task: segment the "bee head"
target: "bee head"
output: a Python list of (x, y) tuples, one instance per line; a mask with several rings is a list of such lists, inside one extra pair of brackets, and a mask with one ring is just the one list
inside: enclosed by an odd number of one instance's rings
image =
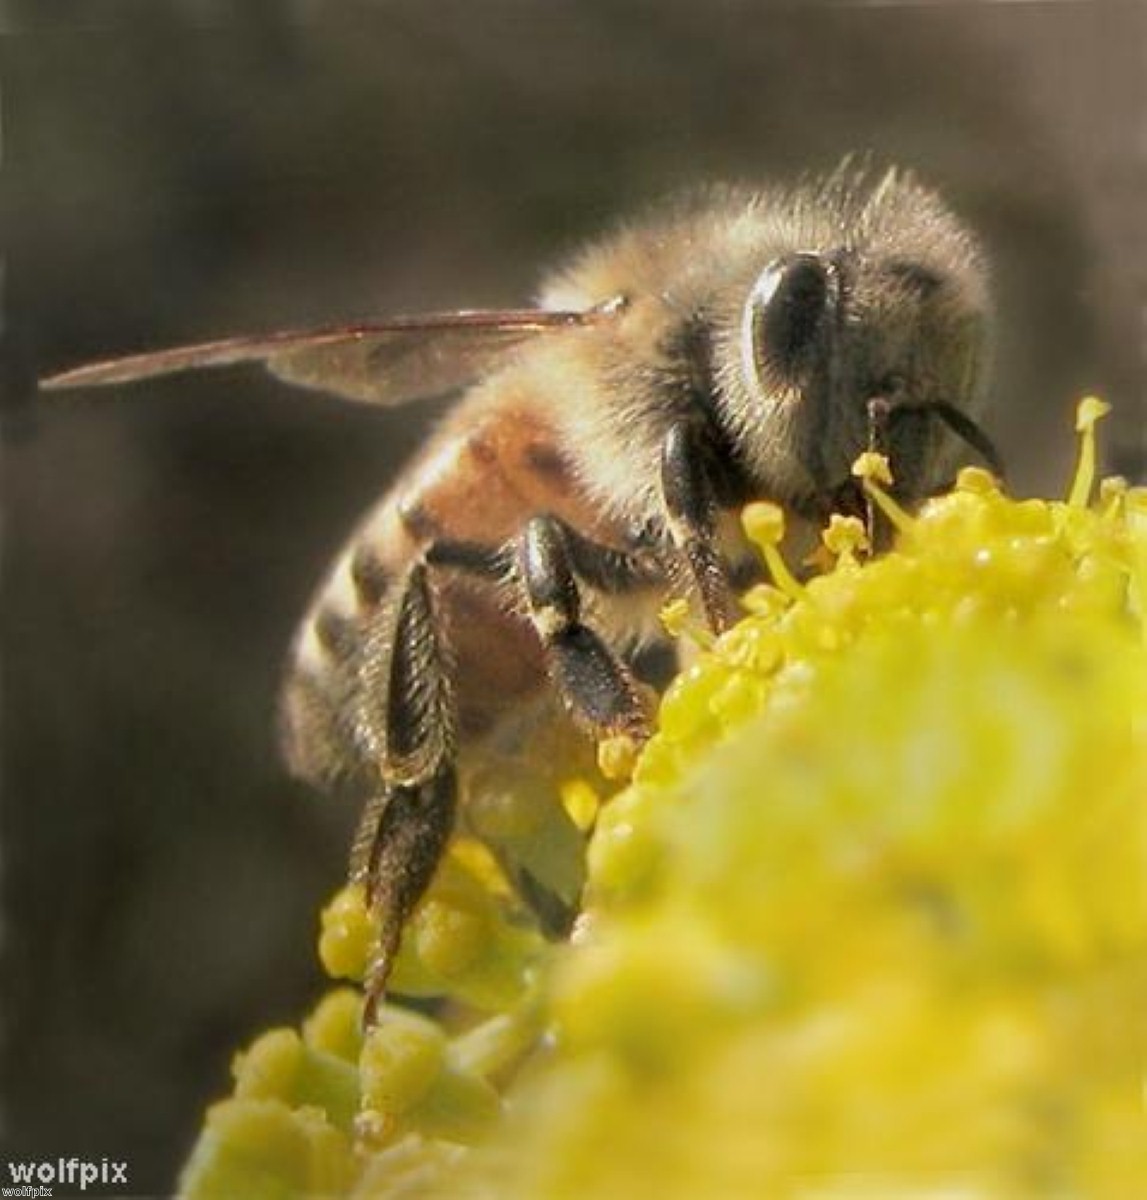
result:
[(756, 277), (743, 304), (738, 341), (743, 393), (771, 431), (783, 424), (788, 448), (796, 454), (815, 493), (827, 492), (847, 479), (851, 461), (868, 444), (872, 401), (905, 409), (886, 446), (902, 488), (909, 493), (926, 490), (947, 467), (954, 448), (925, 410), (929, 404), (968, 411), (976, 409), (982, 377), (987, 320), (984, 282), (965, 242), (953, 240), (946, 258), (932, 228), (916, 252), (902, 229), (897, 238), (786, 252), (770, 260)]

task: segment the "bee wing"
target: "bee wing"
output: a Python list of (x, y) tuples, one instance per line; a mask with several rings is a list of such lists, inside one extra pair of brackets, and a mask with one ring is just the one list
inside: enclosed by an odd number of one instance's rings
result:
[(287, 382), (375, 405), (394, 405), (460, 388), (492, 369), (507, 351), (538, 336), (562, 330), (593, 325), (609, 320), (621, 306), (617, 300), (579, 312), (532, 309), (497, 311), (464, 311), (408, 317), (314, 330), (277, 332), (262, 336), (230, 338), (91, 363), (42, 379), (40, 387), (52, 390), (125, 383), (196, 369), (259, 362)]

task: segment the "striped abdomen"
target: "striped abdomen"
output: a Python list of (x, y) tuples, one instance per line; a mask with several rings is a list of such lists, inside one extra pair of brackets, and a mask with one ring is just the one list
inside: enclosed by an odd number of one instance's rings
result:
[(466, 402), (366, 520), (324, 584), (298, 636), (283, 698), (284, 746), (293, 771), (326, 787), (350, 778), (369, 781), (384, 767), (387, 712), (395, 700), (389, 684), (396, 620), (394, 599), (413, 565), (442, 545), (473, 551), (474, 568), (447, 565), (432, 571), (437, 624), (450, 657), (458, 728), (463, 741), (482, 735), (536, 694), (545, 683), (545, 666), (537, 635), (518, 610), (514, 590), (506, 576), (513, 558), (498, 553), (508, 547), (531, 515), (547, 511), (603, 537), (602, 528), (555, 445), (549, 429), (529, 407), (486, 407)]

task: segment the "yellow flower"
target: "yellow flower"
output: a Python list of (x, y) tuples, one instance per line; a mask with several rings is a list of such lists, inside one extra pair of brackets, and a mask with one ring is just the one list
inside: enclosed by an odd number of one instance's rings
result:
[[(750, 614), (671, 684), (629, 787), (601, 807), (588, 855), (585, 907), (572, 942), (546, 949), (520, 928), (521, 915), (495, 876), (449, 859), (405, 942), (405, 979), (455, 1000), (440, 1022), (390, 1009), (360, 1049), (344, 992), (308, 1023), (301, 1039), (284, 1031), (263, 1036), (240, 1065), (235, 1099), (215, 1108), (183, 1183), (189, 1196), (223, 1195), (203, 1182), (246, 1178), (283, 1146), (285, 1195), (358, 1187), (358, 1196), (461, 1195), (527, 1200), (730, 1197), (1131, 1196), (1147, 1191), (1147, 560), (1147, 493), (1108, 481), (1093, 502), (1095, 404), (1081, 407), (1081, 462), (1067, 503), (1009, 499), (983, 470), (963, 471), (956, 489), (909, 517), (882, 490), (880, 464), (861, 464), (870, 500), (899, 529), (895, 549), (869, 561), (860, 524), (837, 520), (825, 533), (825, 572), (800, 582), (780, 557), (783, 516), (765, 505), (746, 510), (746, 530), (760, 543), (774, 581), (745, 598)], [(323, 960), (341, 974), (360, 970), (368, 931), (346, 895), (330, 909)], [(568, 816), (556, 800), (536, 831), (543, 845), (566, 845)], [(443, 945), (428, 955), (422, 921), (436, 926)]]

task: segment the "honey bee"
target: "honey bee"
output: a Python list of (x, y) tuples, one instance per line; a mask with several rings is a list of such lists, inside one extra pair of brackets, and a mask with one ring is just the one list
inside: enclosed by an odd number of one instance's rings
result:
[(425, 890), (455, 826), (465, 763), (527, 714), (566, 714), (591, 735), (645, 740), (650, 732), (649, 693), (633, 671), (632, 651), (657, 635), (656, 614), (670, 587), (689, 591), (712, 631), (724, 631), (734, 619), (734, 595), (754, 563), (731, 518), (740, 505), (762, 497), (809, 521), (857, 506), (850, 466), (863, 449), (877, 447), (891, 457), (898, 495), (910, 503), (941, 486), (963, 441), (999, 472), (999, 456), (976, 420), (984, 401), (991, 318), (985, 260), (976, 239), (934, 191), (899, 169), (878, 173), (845, 165), (824, 179), (790, 189), (714, 188), (622, 228), (582, 251), (545, 281), (537, 308), (497, 312), (465, 311), (318, 330), (235, 338), (82, 366), (43, 381), (50, 388), (114, 384), (187, 369), (259, 361), (290, 383), (381, 406), (462, 389), (457, 406), (364, 520), (320, 588), (295, 641), (280, 706), (284, 754), (293, 771), (324, 789), (353, 792), (364, 807), (350, 862), (378, 921), (377, 946), (366, 981), (365, 1021), (373, 1021), (408, 917)]

